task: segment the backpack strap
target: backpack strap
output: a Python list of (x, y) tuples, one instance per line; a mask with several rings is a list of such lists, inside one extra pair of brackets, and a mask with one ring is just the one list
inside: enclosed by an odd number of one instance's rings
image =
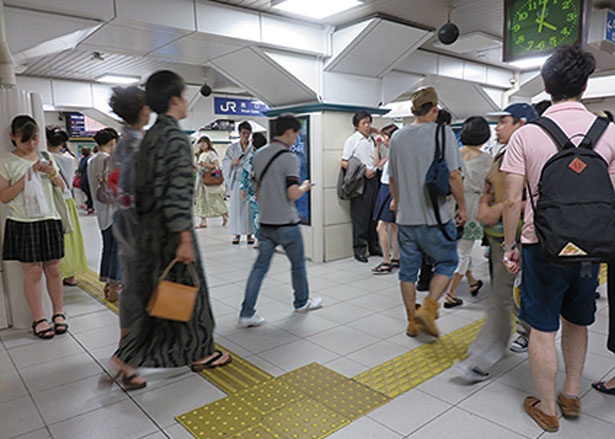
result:
[(553, 140), (556, 144), (557, 148), (561, 150), (574, 147), (574, 146), (570, 141), (568, 137), (562, 130), (554, 121), (549, 118), (545, 117), (541, 117), (528, 123), (537, 125), (543, 129)]
[(254, 179), (257, 184), (258, 184), (262, 181), (271, 164), (274, 162), (277, 157), (285, 153), (289, 153), (290, 151), (283, 149), (275, 153), (268, 163), (267, 163), (259, 177), (257, 179), (255, 174)]
[(585, 147), (583, 148), (593, 149), (601, 137), (608, 126), (610, 122), (608, 119), (601, 117), (597, 117), (592, 125), (585, 135), (584, 138), (579, 145), (579, 147)]

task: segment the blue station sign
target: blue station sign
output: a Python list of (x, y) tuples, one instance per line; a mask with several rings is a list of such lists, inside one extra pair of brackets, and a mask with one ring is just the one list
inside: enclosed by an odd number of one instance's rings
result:
[(258, 116), (265, 117), (263, 112), (268, 111), (270, 109), (267, 105), (260, 101), (243, 99), (226, 98), (214, 97), (214, 113), (220, 115)]

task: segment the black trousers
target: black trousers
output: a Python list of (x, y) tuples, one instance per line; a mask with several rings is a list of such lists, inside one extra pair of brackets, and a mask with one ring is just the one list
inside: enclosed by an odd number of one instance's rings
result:
[(351, 217), (353, 229), (353, 249), (355, 254), (365, 254), (369, 250), (370, 253), (378, 253), (380, 249), (376, 229), (377, 221), (372, 220), (379, 188), (379, 182), (375, 176), (373, 179), (364, 179), (364, 187), (363, 194), (358, 197), (351, 198)]
[(615, 353), (615, 261), (613, 261), (608, 264), (607, 285), (607, 290), (609, 309), (609, 332), (607, 346), (611, 352)]

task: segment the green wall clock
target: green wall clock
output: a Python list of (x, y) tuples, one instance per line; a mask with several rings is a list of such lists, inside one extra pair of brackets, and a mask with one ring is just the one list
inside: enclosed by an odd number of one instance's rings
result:
[(504, 21), (504, 40), (503, 61), (507, 62), (537, 56), (546, 55), (553, 51), (557, 46), (569, 44), (585, 44), (589, 23), (591, 4), (590, 0), (505, 0)]

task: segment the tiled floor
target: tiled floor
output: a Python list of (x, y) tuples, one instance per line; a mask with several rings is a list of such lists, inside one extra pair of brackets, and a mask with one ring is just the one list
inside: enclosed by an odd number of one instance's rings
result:
[[(147, 370), (148, 388), (129, 393), (108, 381), (107, 361), (117, 342), (119, 334), (117, 316), (77, 288), (66, 288), (66, 309), (71, 327), (69, 334), (47, 341), (39, 341), (27, 330), (0, 330), (0, 438), (38, 439), (53, 438), (187, 438), (192, 437), (173, 419), (177, 415), (224, 397), (223, 393), (207, 381), (187, 369)], [(293, 315), (288, 261), (283, 255), (276, 254), (258, 302), (258, 313), (268, 320), (264, 327), (244, 330), (235, 327), (244, 286), (256, 252), (244, 243), (232, 247), (219, 220), (213, 219), (209, 228), (197, 231), (205, 263), (212, 304), (217, 323), (216, 338), (219, 343), (276, 376), (314, 361), (350, 377), (422, 345), (428, 338), (410, 339), (404, 335), (405, 320), (395, 276), (373, 276), (368, 265), (346, 260), (323, 264), (308, 263), (311, 291), (325, 298), (325, 308), (306, 315)], [(462, 438), (528, 438), (549, 437), (521, 410), (524, 396), (535, 391), (526, 355), (509, 353), (495, 368), (493, 380), (471, 386), (459, 384), (449, 369), (332, 435), (331, 439)], [(598, 300), (597, 322), (590, 328), (589, 351), (583, 381), (583, 416), (577, 421), (562, 420), (558, 438), (615, 438), (615, 399), (590, 389), (591, 381), (615, 374), (615, 358), (605, 347), (607, 327), (606, 299)], [(439, 325), (443, 332), (451, 332), (482, 317), (489, 286), (484, 287), (477, 298), (470, 297), (465, 282), (459, 292), (466, 303), (460, 308), (441, 311)], [(88, 258), (91, 268), (96, 269), (99, 257), (99, 236), (94, 217), (81, 217), (88, 246)], [(478, 274), (487, 279), (482, 251), (477, 248)]]

